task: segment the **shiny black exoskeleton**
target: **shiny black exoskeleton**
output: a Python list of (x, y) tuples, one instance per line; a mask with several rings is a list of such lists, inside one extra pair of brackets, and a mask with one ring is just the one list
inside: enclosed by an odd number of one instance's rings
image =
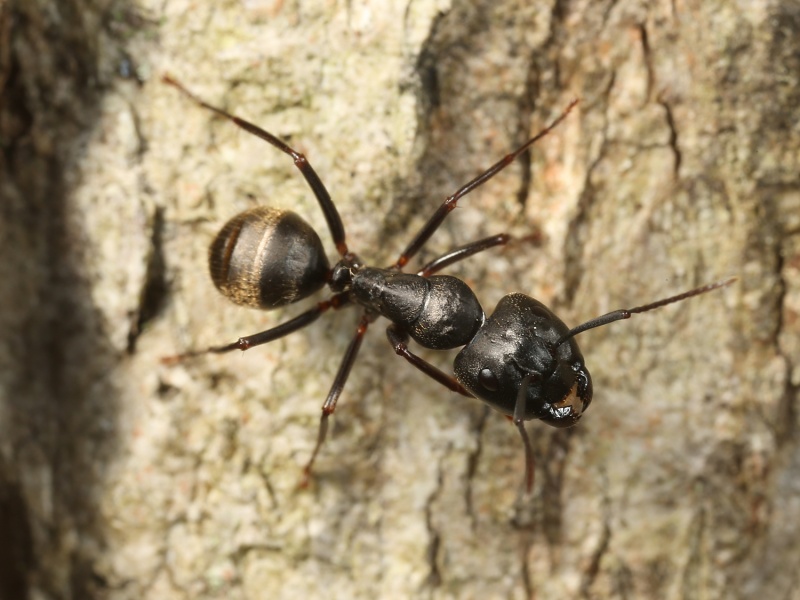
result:
[[(307, 476), (326, 435), (329, 415), (333, 413), (369, 325), (381, 316), (391, 321), (386, 334), (395, 352), (413, 366), (451, 390), (468, 397), (476, 397), (514, 420), (524, 442), (528, 491), (533, 483), (533, 454), (523, 421), (538, 419), (556, 427), (568, 427), (576, 423), (592, 400), (592, 380), (574, 337), (581, 332), (730, 284), (733, 279), (711, 284), (640, 307), (614, 311), (570, 329), (555, 314), (538, 301), (519, 293), (503, 297), (488, 320), (474, 292), (460, 279), (435, 273), (481, 251), (508, 243), (510, 237), (504, 233), (470, 243), (429, 262), (413, 274), (401, 271), (435, 232), (464, 195), (489, 180), (562, 121), (576, 104), (576, 100), (549, 126), (454, 193), (444, 201), (389, 268), (368, 267), (347, 246), (343, 224), (327, 190), (305, 157), (271, 134), (199, 99), (169, 76), (163, 80), (202, 106), (229, 120), (290, 156), (311, 188), (323, 212), (340, 258), (331, 268), (318, 235), (309, 224), (293, 212), (262, 206), (232, 217), (211, 244), (209, 258), (211, 277), (218, 289), (236, 304), (269, 310), (302, 300), (327, 284), (333, 295), (285, 323), (226, 345), (185, 353), (166, 360), (172, 362), (199, 355), (246, 349), (278, 339), (310, 324), (326, 311), (353, 305), (361, 307), (361, 319), (324, 403), (317, 442), (305, 471)], [(463, 347), (455, 358), (453, 378), (408, 350), (410, 338), (425, 348), (441, 350)]]
[(385, 269), (365, 268), (355, 273), (350, 290), (350, 298), (370, 311), (387, 318), (409, 334), (411, 338), (424, 347), (437, 350), (451, 349), (465, 345), (474, 337), (486, 319), (479, 302), (472, 290), (463, 281), (451, 276), (437, 276), (425, 277)]
[(525, 408), (521, 416), (524, 420), (538, 419), (557, 427), (568, 427), (576, 423), (592, 400), (592, 383), (582, 355), (574, 338), (570, 337), (559, 345), (559, 340), (569, 335), (569, 328), (541, 302), (518, 293), (503, 297), (486, 323), (454, 360), (455, 377), (474, 395), (508, 416), (514, 416), (522, 379), (530, 375), (524, 400)]

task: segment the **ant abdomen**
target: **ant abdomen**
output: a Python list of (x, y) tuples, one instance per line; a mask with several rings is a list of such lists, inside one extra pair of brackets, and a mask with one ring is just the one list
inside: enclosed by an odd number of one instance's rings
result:
[(309, 224), (294, 212), (268, 207), (257, 207), (238, 214), (228, 221), (209, 247), (209, 266), (212, 279), (217, 288), (229, 299), (239, 305), (264, 309), (271, 309), (293, 303), (310, 295), (325, 285), (330, 266), (319, 236)]

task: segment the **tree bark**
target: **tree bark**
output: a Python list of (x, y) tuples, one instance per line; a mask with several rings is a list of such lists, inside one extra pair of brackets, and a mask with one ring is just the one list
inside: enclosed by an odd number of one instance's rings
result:
[[(800, 366), (800, 8), (796, 2), (452, 0), (325, 2), (265, 0), (232, 3), (140, 0), (14, 0), (0, 3), (0, 557), (0, 598), (61, 599), (106, 598), (798, 598), (800, 551), (800, 453), (797, 406)], [(162, 357), (233, 340), (289, 319), (314, 301), (267, 313), (235, 307), (215, 291), (207, 273), (207, 245), (222, 223), (242, 209), (264, 204), (295, 210), (315, 226), (333, 258), (334, 250), (321, 210), (289, 157), (191, 102), (160, 80), (168, 72), (204, 99), (268, 129), (308, 156), (344, 218), (348, 244), (370, 264), (389, 265), (444, 198), (549, 123), (576, 97), (581, 102), (561, 125), (495, 178), (465, 197), (425, 248), (419, 262), (480, 237), (508, 231), (516, 241), (451, 268), (474, 288), (488, 314), (504, 294), (521, 291), (550, 305), (569, 325), (731, 276), (740, 278), (732, 287), (579, 335), (595, 388), (594, 403), (578, 426), (564, 431), (529, 422), (537, 463), (534, 494), (524, 495), (522, 443), (506, 418), (440, 387), (393, 354), (378, 320), (371, 326), (306, 490), (297, 486), (316, 439), (320, 408), (357, 323), (357, 310), (336, 311), (292, 336), (249, 351), (164, 365)], [(449, 373), (455, 354), (414, 350)]]

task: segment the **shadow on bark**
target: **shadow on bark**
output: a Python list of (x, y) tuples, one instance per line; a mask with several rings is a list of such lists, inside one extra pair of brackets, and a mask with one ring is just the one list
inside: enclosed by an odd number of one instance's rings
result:
[(117, 396), (110, 377), (119, 356), (108, 341), (102, 319), (90, 296), (90, 284), (84, 268), (87, 248), (76, 216), (70, 212), (71, 192), (81, 180), (77, 169), (86, 140), (97, 122), (104, 89), (100, 64), (109, 59), (100, 52), (122, 52), (121, 48), (99, 43), (116, 7), (113, 3), (72, 0), (65, 2), (30, 3), (23, 1), (0, 5), (0, 226), (4, 233), (0, 237), (0, 296), (4, 365), (0, 379), (3, 452), (0, 463), (0, 598), (28, 599), (37, 590), (55, 598), (102, 598), (106, 583), (94, 573), (93, 564), (104, 548), (104, 521), (96, 502), (105, 477), (105, 466), (116, 450)]

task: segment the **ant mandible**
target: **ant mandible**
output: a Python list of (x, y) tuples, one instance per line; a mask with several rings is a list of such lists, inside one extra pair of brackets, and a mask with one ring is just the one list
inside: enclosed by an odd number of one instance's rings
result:
[[(220, 231), (209, 248), (210, 273), (215, 286), (230, 300), (239, 305), (269, 310), (302, 300), (327, 284), (333, 295), (292, 319), (277, 326), (230, 343), (166, 358), (165, 362), (172, 363), (203, 354), (244, 350), (279, 339), (312, 323), (325, 312), (357, 304), (362, 310), (356, 332), (346, 351), (323, 406), (316, 444), (304, 469), (305, 483), (327, 433), (329, 417), (334, 411), (369, 325), (381, 315), (391, 321), (386, 334), (396, 354), (453, 392), (478, 399), (512, 419), (523, 439), (526, 467), (526, 491), (533, 489), (534, 455), (524, 422), (536, 418), (558, 428), (575, 425), (592, 400), (592, 381), (575, 338), (579, 333), (727, 286), (737, 278), (720, 281), (638, 307), (615, 310), (570, 329), (542, 303), (518, 292), (503, 297), (488, 319), (471, 288), (457, 277), (435, 274), (449, 266), (485, 250), (509, 243), (510, 235), (500, 234), (471, 242), (430, 261), (414, 274), (404, 273), (402, 268), (420, 251), (461, 198), (496, 175), (565, 119), (578, 101), (574, 99), (551, 124), (444, 200), (391, 266), (382, 268), (368, 266), (348, 248), (343, 223), (327, 190), (305, 156), (265, 130), (201, 100), (169, 75), (162, 80), (202, 107), (230, 121), (290, 156), (314, 193), (324, 215), (340, 259), (331, 269), (320, 239), (314, 229), (294, 212), (261, 206), (235, 215)], [(408, 350), (409, 338), (428, 349), (443, 350), (463, 347), (454, 360), (454, 378)]]

